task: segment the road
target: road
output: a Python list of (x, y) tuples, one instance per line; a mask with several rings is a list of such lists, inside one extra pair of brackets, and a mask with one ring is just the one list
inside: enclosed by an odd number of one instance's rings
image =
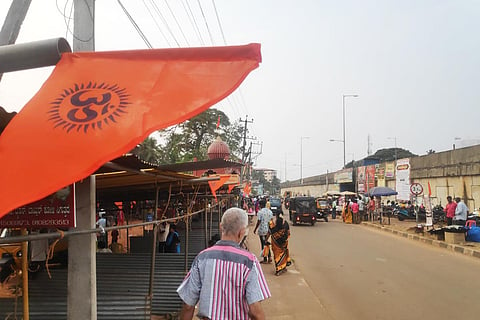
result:
[(296, 270), (300, 272), (309, 288), (319, 300), (312, 303), (321, 305), (326, 317), (318, 317), (338, 320), (349, 319), (436, 319), (479, 319), (480, 293), (480, 259), (465, 256), (359, 225), (347, 225), (338, 221), (320, 222), (313, 227), (308, 225), (291, 226), (290, 250), (295, 263)]

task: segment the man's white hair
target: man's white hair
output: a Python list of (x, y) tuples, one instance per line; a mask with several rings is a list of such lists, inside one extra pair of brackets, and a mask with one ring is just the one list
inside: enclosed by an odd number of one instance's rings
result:
[(235, 235), (240, 232), (242, 228), (246, 228), (248, 225), (248, 218), (247, 213), (243, 210), (237, 207), (228, 208), (224, 213), (222, 217), (221, 224), (223, 234)]

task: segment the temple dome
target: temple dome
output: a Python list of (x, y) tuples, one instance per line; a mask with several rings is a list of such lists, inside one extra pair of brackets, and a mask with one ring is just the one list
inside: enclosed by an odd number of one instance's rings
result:
[(229, 158), (230, 154), (230, 150), (227, 144), (218, 136), (214, 142), (209, 146), (207, 150), (207, 154), (209, 159), (223, 159), (227, 160)]

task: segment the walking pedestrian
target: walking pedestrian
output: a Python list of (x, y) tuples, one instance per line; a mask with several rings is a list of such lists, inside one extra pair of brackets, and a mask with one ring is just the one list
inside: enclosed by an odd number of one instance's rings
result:
[(283, 214), (280, 212), (276, 212), (276, 218), (269, 221), (269, 233), (267, 236), (267, 242), (271, 238), (272, 249), (274, 257), (275, 265), (275, 275), (279, 275), (287, 271), (287, 266), (291, 266), (291, 261), (289, 253), (288, 242), (290, 236), (289, 223), (283, 219)]
[(263, 258), (260, 263), (271, 263), (272, 261), (271, 254), (270, 250), (264, 252), (268, 252), (268, 256), (263, 256), (264, 248), (267, 244), (266, 243), (266, 236), (268, 232), (268, 225), (269, 221), (273, 218), (273, 214), (271, 210), (265, 207), (266, 203), (265, 199), (261, 199), (259, 204), (260, 208), (261, 208), (257, 215), (257, 223), (254, 229), (254, 233), (257, 233), (258, 228), (258, 234), (260, 239), (262, 254)]
[(265, 319), (265, 315), (260, 302), (270, 297), (271, 295), (260, 265), (255, 255), (241, 248), (238, 243), (244, 238), (248, 224), (247, 213), (239, 208), (231, 208), (225, 211), (221, 221), (221, 240), (211, 247), (200, 252), (194, 260), (191, 269), (180, 286), (178, 287), (177, 292), (183, 301), (183, 305), (179, 318), (189, 320), (193, 318), (197, 303), (198, 303), (198, 318), (215, 320), (220, 319)]
[(337, 202), (335, 198), (334, 198), (332, 202), (331, 209), (332, 207), (331, 216), (332, 214), (332, 219), (336, 219), (336, 212)]

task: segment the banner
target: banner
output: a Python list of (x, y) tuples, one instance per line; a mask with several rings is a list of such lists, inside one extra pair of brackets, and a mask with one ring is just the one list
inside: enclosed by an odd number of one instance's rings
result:
[(354, 180), (352, 179), (353, 175), (353, 169), (351, 168), (347, 168), (349, 169), (344, 169), (336, 172), (334, 175), (334, 179), (335, 183), (350, 183)]
[(76, 227), (75, 204), (75, 192), (74, 185), (70, 185), (43, 199), (18, 208), (14, 210), (0, 219), (0, 228), (25, 228), (33, 230), (45, 228), (50, 229), (54, 229), (58, 228), (62, 229)]
[(380, 163), (380, 164), (375, 165), (376, 169), (375, 178), (376, 176), (376, 182), (377, 180), (376, 186), (380, 186), (384, 187), (386, 186), (385, 179), (385, 170), (386, 168), (384, 163)]
[(251, 71), (258, 67), (261, 57), (259, 43), (244, 46), (165, 49), (102, 52), (86, 52), (64, 53), (50, 76), (38, 92), (10, 122), (0, 137), (0, 217), (20, 206), (42, 198), (59, 189), (89, 176), (105, 163), (131, 150), (155, 131), (184, 121), (199, 114), (226, 97), (236, 89)]
[(385, 165), (385, 177), (386, 179), (390, 179), (394, 178), (395, 174), (395, 162), (386, 162)]
[(364, 166), (360, 166), (362, 167), (357, 167), (357, 190), (359, 193), (363, 193), (366, 192), (366, 188), (365, 184), (366, 178), (365, 173), (366, 167)]
[(407, 201), (410, 200), (410, 176), (409, 178), (410, 171), (409, 158), (399, 159), (396, 165), (396, 187), (395, 189), (398, 193), (397, 197), (396, 195), (397, 200)]
[(375, 170), (375, 165), (370, 165), (366, 167), (366, 191), (368, 192), (371, 188), (375, 187), (375, 174), (376, 168)]

